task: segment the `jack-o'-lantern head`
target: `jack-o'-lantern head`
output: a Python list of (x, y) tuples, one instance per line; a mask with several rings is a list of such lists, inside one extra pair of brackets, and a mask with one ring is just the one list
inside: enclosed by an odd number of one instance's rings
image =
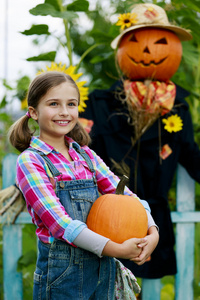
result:
[(122, 38), (119, 45), (116, 56), (118, 64), (121, 70), (129, 79), (134, 80), (155, 79), (161, 81), (165, 81), (169, 79), (173, 76), (177, 70), (181, 61), (182, 53), (182, 45), (179, 39), (176, 34), (171, 31), (165, 29), (155, 28), (141, 28), (131, 31), (127, 32)]
[(143, 3), (134, 5), (131, 13), (120, 15), (121, 17), (116, 25), (120, 25), (122, 30), (120, 34), (115, 38), (111, 44), (112, 49), (118, 48), (116, 55), (117, 62), (123, 74), (132, 80), (155, 79), (161, 81), (169, 80), (177, 70), (181, 61), (182, 53), (182, 48), (181, 41), (184, 41), (192, 39), (191, 33), (187, 30), (169, 23), (166, 13), (160, 6), (149, 3)]

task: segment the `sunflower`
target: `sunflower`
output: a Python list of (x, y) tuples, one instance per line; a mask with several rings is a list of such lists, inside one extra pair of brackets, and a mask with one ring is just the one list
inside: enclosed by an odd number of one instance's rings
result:
[(23, 110), (27, 109), (28, 106), (27, 101), (27, 97), (25, 97), (21, 102), (21, 110)]
[(61, 62), (58, 64), (54, 62), (52, 62), (50, 67), (46, 66), (46, 70), (43, 69), (37, 72), (39, 73), (35, 74), (38, 75), (44, 72), (51, 71), (57, 71), (62, 72), (71, 76), (74, 81), (75, 81), (77, 86), (78, 86), (80, 94), (80, 101), (79, 108), (79, 112), (84, 112), (87, 106), (85, 103), (86, 100), (88, 100), (88, 87), (84, 87), (84, 83), (85, 85), (86, 81), (77, 81), (83, 74), (84, 73), (80, 73), (76, 74), (75, 72), (76, 66), (70, 66), (67, 68), (66, 69), (66, 64), (61, 65), (63, 64)]
[(164, 129), (171, 133), (172, 132), (177, 132), (182, 130), (183, 124), (182, 119), (176, 114), (174, 115), (172, 115), (167, 118), (168, 119), (164, 119), (161, 121), (165, 124)]
[(123, 13), (125, 14), (120, 14), (118, 18), (118, 22), (116, 24), (117, 26), (121, 26), (121, 30), (123, 30), (127, 27), (128, 28), (132, 25), (137, 23), (138, 19), (137, 21), (137, 15), (134, 13)]

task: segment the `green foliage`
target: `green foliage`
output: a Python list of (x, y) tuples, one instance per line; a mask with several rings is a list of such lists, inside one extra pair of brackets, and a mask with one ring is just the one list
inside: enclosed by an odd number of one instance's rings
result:
[(9, 143), (8, 144), (7, 135), (8, 130), (12, 123), (13, 122), (11, 116), (10, 116), (5, 112), (1, 112), (0, 110), (0, 175), (2, 172), (2, 161), (4, 157), (7, 153), (11, 152), (11, 148), (12, 149)]
[(31, 264), (34, 264), (35, 266), (36, 258), (37, 258), (36, 251), (35, 251), (31, 249), (22, 256), (20, 258), (18, 261), (18, 264), (17, 271), (20, 272), (25, 268)]
[(174, 280), (174, 276), (167, 276), (163, 278), (161, 282), (162, 282), (163, 286), (161, 290), (161, 300), (171, 300), (175, 299), (175, 295)]
[(15, 82), (17, 83), (16, 88), (16, 95), (15, 95), (18, 99), (22, 101), (26, 97), (26, 93), (29, 85), (30, 83), (30, 78), (28, 76), (24, 76), (20, 78)]
[(34, 34), (38, 35), (47, 34), (45, 35), (50, 35), (50, 33), (48, 29), (48, 25), (44, 24), (39, 24), (41, 25), (32, 25), (30, 29), (28, 30), (26, 30), (22, 32), (21, 33), (28, 36), (29, 35), (34, 35)]
[(78, 17), (78, 15), (72, 11), (68, 12), (69, 11), (60, 11), (56, 9), (53, 5), (46, 3), (42, 4), (37, 5), (35, 8), (34, 8), (30, 10), (30, 13), (36, 16), (41, 15), (41, 16), (45, 16), (49, 15), (56, 18), (66, 19), (71, 20), (74, 18)]
[(5, 107), (7, 103), (6, 100), (6, 96), (4, 96), (0, 104), (0, 109), (4, 108)]
[(37, 251), (36, 242), (37, 244), (35, 230), (36, 229), (34, 225), (25, 225), (22, 232), (23, 236), (23, 241), (22, 246), (23, 252), (21, 257), (20, 258), (19, 257), (17, 270), (23, 274), (23, 293), (24, 299), (30, 300), (32, 299), (33, 283), (33, 275), (35, 268), (36, 261), (37, 255)]
[(70, 4), (67, 5), (66, 8), (68, 11), (73, 11), (82, 12), (80, 11), (84, 12), (88, 11), (89, 6), (89, 2), (85, 0), (76, 0), (74, 1)]
[(56, 52), (56, 51), (50, 51), (52, 52), (44, 53), (40, 54), (40, 55), (28, 58), (27, 61), (53, 61), (55, 60)]
[(45, 0), (44, 2), (51, 5), (58, 11), (60, 11), (60, 5), (62, 2), (62, 0)]

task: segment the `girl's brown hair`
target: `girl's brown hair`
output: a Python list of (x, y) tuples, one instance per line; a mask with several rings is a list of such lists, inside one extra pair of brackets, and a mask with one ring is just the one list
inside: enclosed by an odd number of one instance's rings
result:
[[(33, 108), (37, 108), (41, 98), (52, 88), (57, 86), (64, 82), (68, 82), (72, 83), (77, 90), (80, 103), (80, 93), (78, 88), (74, 80), (67, 74), (60, 72), (55, 72), (51, 71), (49, 72), (43, 73), (37, 76), (32, 82), (29, 87), (27, 99), (28, 103), (28, 106), (32, 106)], [(30, 144), (31, 138), (35, 132), (28, 127), (29, 116), (24, 115), (11, 126), (8, 135), (10, 142), (15, 148), (21, 152), (28, 148)], [(70, 137), (82, 146), (84, 145), (88, 145), (90, 141), (90, 137), (78, 121), (73, 130), (67, 135)]]

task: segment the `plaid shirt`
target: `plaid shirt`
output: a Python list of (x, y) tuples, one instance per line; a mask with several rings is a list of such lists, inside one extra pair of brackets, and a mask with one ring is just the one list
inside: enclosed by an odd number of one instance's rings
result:
[[(33, 148), (41, 151), (48, 156), (55, 166), (62, 174), (55, 178), (54, 179), (44, 159), (37, 153), (27, 150), (19, 155), (17, 163), (17, 184), (21, 190), (26, 200), (28, 212), (29, 212), (32, 218), (32, 222), (37, 226), (36, 233), (39, 239), (45, 243), (52, 243), (54, 238), (64, 240), (71, 244), (72, 244), (74, 240), (86, 226), (86, 224), (80, 221), (71, 219), (60, 202), (55, 193), (55, 181), (61, 181), (61, 176), (63, 181), (66, 181), (82, 179), (91, 179), (93, 175), (89, 169), (87, 164), (84, 160), (81, 155), (76, 152), (73, 147), (74, 141), (68, 137), (65, 137), (69, 145), (69, 154), (74, 162), (74, 165), (71, 163), (60, 153), (56, 149), (40, 140), (38, 137), (32, 137), (30, 146)], [(96, 171), (96, 176), (99, 192), (102, 194), (111, 193), (115, 193), (116, 187), (119, 181), (119, 178), (113, 174), (99, 156), (87, 146), (82, 147), (91, 159)], [(127, 188), (125, 188), (125, 195), (135, 195)]]

